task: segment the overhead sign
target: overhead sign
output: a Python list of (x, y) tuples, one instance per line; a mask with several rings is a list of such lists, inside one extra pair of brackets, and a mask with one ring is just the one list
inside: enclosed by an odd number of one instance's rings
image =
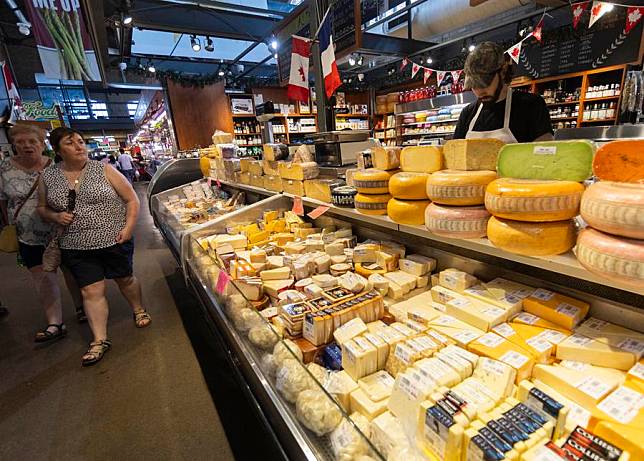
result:
[(43, 105), (42, 101), (39, 100), (35, 101), (23, 101), (23, 106), (24, 114), (27, 120), (42, 121), (57, 120), (59, 117), (55, 106), (47, 107)]

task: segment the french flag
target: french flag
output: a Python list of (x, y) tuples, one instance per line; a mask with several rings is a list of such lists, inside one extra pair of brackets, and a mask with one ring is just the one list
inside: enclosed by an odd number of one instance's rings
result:
[(341, 81), (335, 58), (332, 34), (331, 14), (327, 14), (320, 28), (319, 39), (321, 54), (321, 61), (323, 74), (325, 83), (325, 87), (327, 98), (331, 97), (336, 89), (341, 86)]

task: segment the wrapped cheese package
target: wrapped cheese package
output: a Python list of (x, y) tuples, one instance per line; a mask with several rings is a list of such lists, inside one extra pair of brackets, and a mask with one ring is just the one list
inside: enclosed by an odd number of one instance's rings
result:
[(297, 397), (296, 404), (296, 414), (298, 419), (306, 427), (319, 436), (322, 436), (334, 430), (340, 423), (342, 419), (342, 415), (336, 404), (323, 392), (318, 389), (303, 390)]
[(276, 374), (276, 388), (285, 399), (291, 403), (295, 403), (299, 395), (305, 391), (314, 388), (316, 385), (314, 381), (304, 368), (302, 363), (294, 359), (287, 359), (279, 367)]

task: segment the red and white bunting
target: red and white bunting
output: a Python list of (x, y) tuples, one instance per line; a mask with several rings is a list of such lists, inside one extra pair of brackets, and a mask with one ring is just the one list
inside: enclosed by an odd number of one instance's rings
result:
[(442, 82), (448, 73), (448, 71), (437, 71), (437, 86), (440, 86)]
[(463, 72), (463, 70), (453, 70), (455, 71), (450, 71), (450, 72), (452, 76), (452, 81), (454, 84), (458, 82)]
[(404, 58), (402, 61), (400, 68), (401, 71), (405, 69), (410, 62), (411, 61), (407, 58)]
[(412, 71), (411, 78), (413, 79), (417, 73), (418, 73), (421, 68), (421, 66), (415, 63), (412, 63)]
[(540, 42), (542, 38), (543, 18), (543, 16), (541, 19), (535, 27), (531, 34), (536, 40)]
[(613, 9), (614, 7), (613, 3), (598, 1), (594, 1), (591, 8), (591, 14), (589, 24), (589, 29), (605, 14)]
[(644, 7), (628, 7), (627, 10), (626, 20), (625, 27), (625, 33), (628, 34), (641, 20), (644, 15)]
[(521, 54), (522, 41), (517, 43), (511, 47), (507, 50), (506, 51), (510, 56), (513, 61), (517, 64), (518, 64), (519, 60), (520, 52)]
[(584, 12), (588, 8), (590, 1), (583, 1), (585, 2), (575, 3), (571, 5), (572, 9), (572, 14), (573, 18), (572, 22), (574, 30), (579, 23)]
[(424, 68), (423, 75), (423, 80), (424, 84), (427, 84), (427, 82), (430, 77), (433, 73), (434, 72), (432, 69), (428, 68)]

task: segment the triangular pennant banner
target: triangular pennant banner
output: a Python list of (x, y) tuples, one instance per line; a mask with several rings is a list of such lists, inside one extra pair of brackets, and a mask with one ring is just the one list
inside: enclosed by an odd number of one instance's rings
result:
[(418, 72), (421, 68), (422, 67), (415, 63), (413, 63), (412, 66), (412, 71), (411, 78), (413, 79)]
[(613, 9), (614, 5), (611, 3), (599, 1), (594, 1), (591, 8), (591, 14), (588, 28), (591, 28), (594, 24), (596, 22), (605, 14)]
[(410, 62), (408, 58), (404, 58), (402, 61), (401, 65), (400, 70), (404, 70)]
[(540, 42), (542, 38), (543, 19), (543, 17), (535, 27), (531, 34), (536, 40)]
[(423, 75), (423, 80), (424, 84), (427, 84), (428, 79), (429, 79), (433, 72), (433, 70), (428, 68), (424, 68)]
[(510, 56), (515, 63), (517, 65), (519, 61), (519, 57), (521, 52), (522, 42), (518, 42), (518, 43), (514, 45), (506, 51)]
[(455, 85), (459, 80), (460, 78), (463, 71), (464, 70), (457, 70), (453, 71), (450, 71), (450, 72), (452, 76), (452, 81)]
[(576, 28), (580, 21), (584, 11), (586, 10), (590, 2), (588, 1), (584, 1), (586, 2), (583, 2), (572, 4), (572, 10), (573, 20), (572, 25), (573, 23), (573, 28), (577, 29)]
[(437, 86), (440, 86), (442, 82), (448, 73), (447, 71), (437, 71)]
[(644, 7), (628, 7), (627, 10), (626, 20), (625, 27), (625, 33), (628, 34), (640, 21), (644, 15)]

